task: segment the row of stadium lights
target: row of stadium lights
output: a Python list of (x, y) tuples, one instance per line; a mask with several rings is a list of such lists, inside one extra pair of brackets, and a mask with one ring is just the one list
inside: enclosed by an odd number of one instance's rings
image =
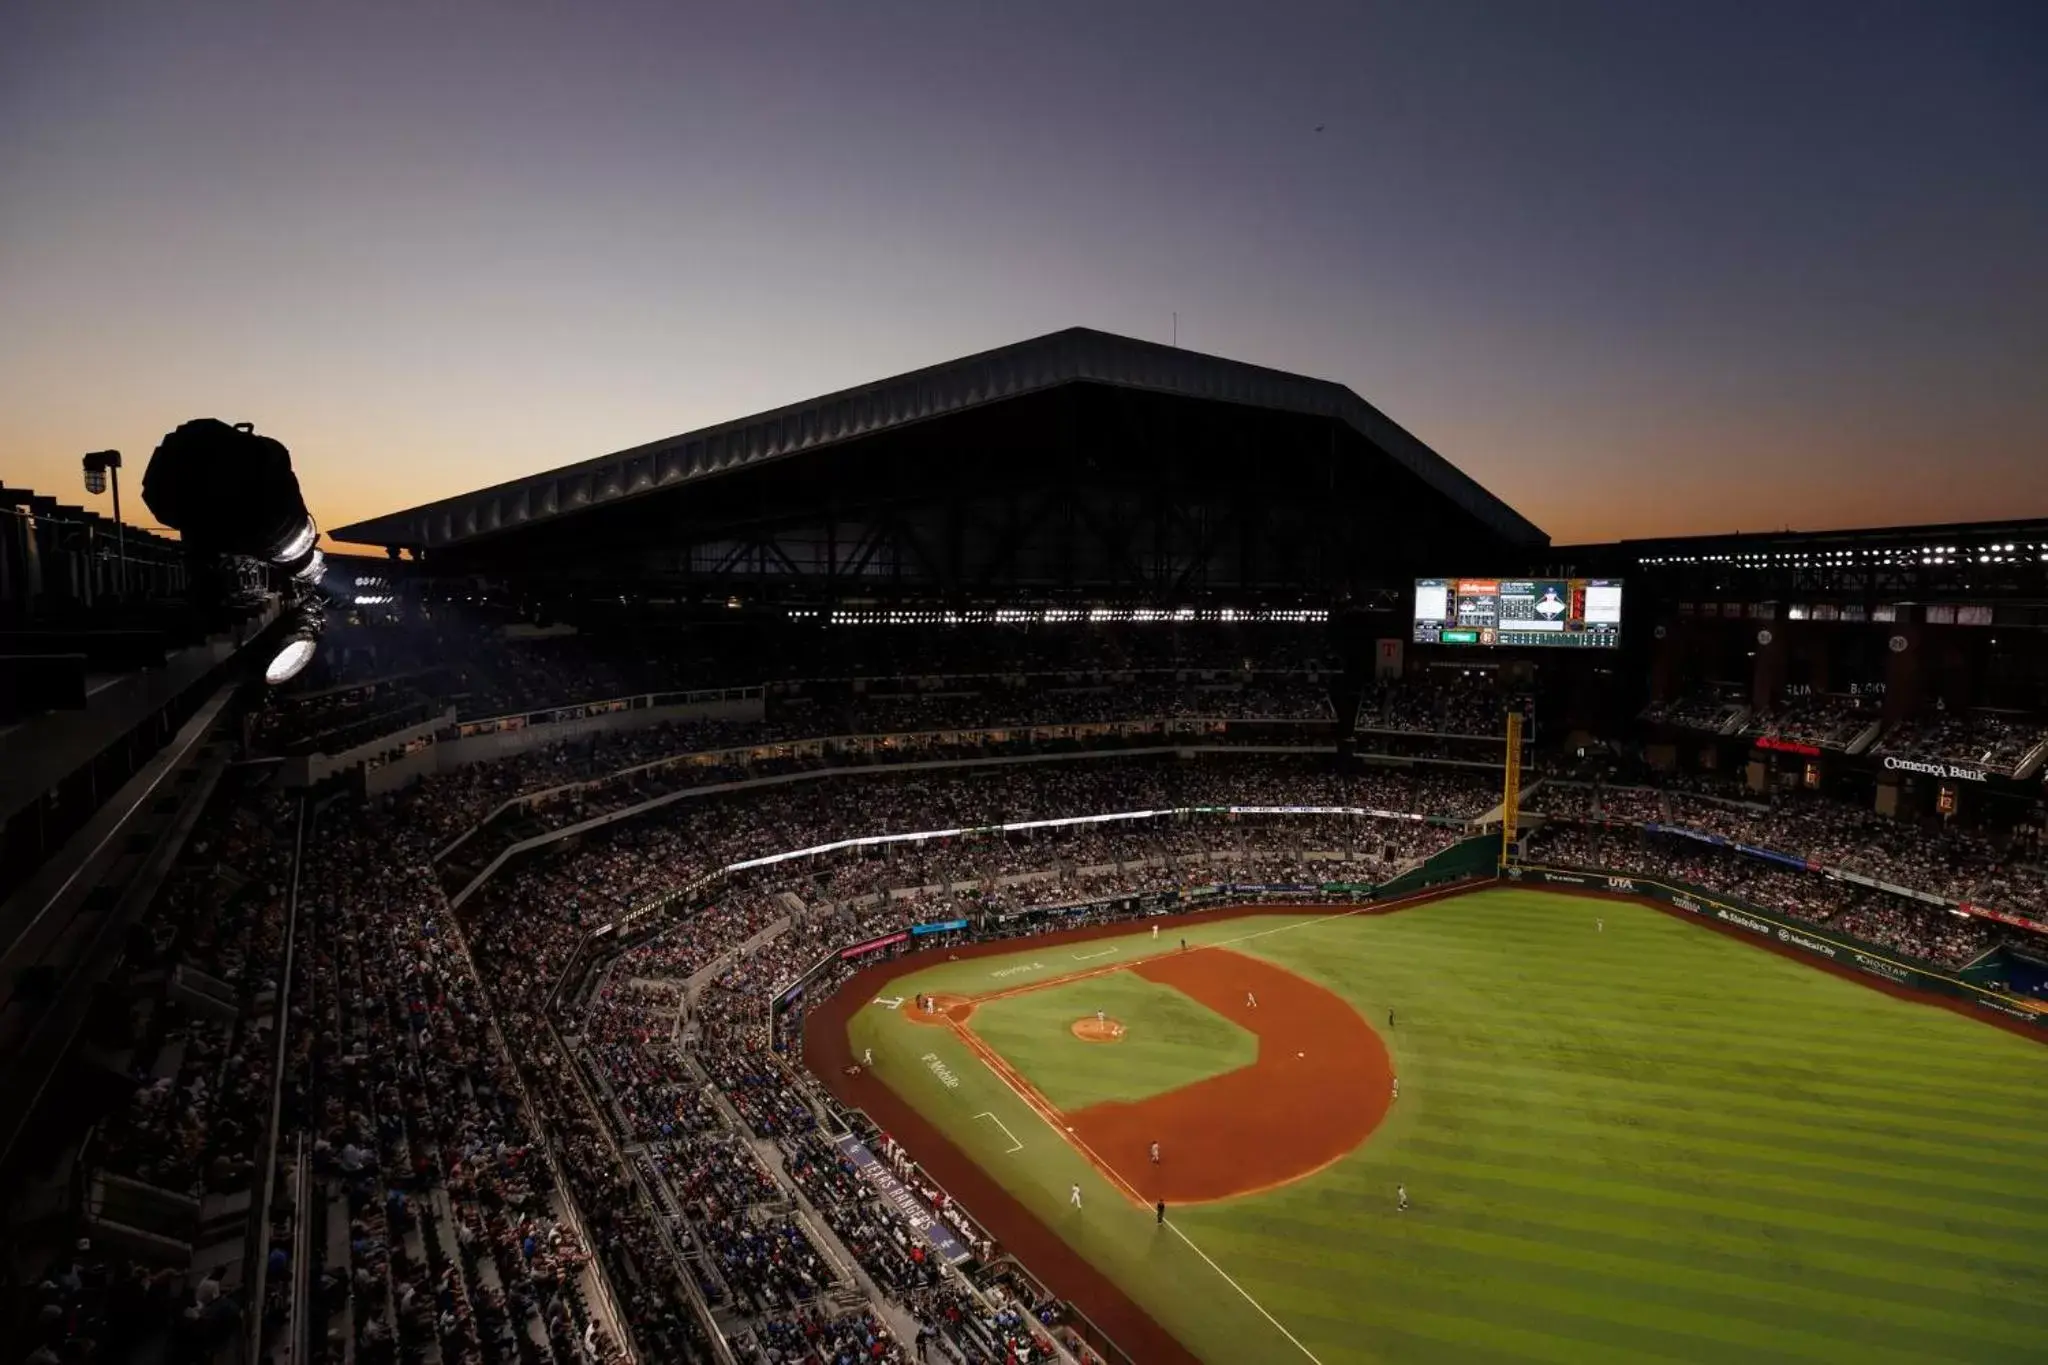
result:
[(1312, 609), (1156, 608), (1047, 608), (1031, 609), (1007, 608), (960, 611), (940, 610), (855, 610), (791, 609), (790, 619), (819, 620), (830, 626), (1105, 623), (1184, 623), (1191, 622), (1313, 624), (1328, 623), (1329, 611)]
[(1840, 550), (1836, 551), (1729, 554), (1651, 557), (1640, 561), (1647, 566), (1711, 564), (1725, 564), (1743, 568), (1845, 566), (1856, 561), (1909, 565), (1917, 561), (1921, 565), (2025, 563), (2031, 554), (2038, 562), (2048, 563), (2048, 543), (1987, 545), (1974, 551), (1956, 546), (1925, 546), (1918, 548)]

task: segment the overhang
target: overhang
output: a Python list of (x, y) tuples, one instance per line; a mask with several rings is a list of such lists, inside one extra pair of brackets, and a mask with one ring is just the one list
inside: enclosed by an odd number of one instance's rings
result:
[(687, 485), (707, 478), (1071, 383), (1087, 382), (1332, 418), (1345, 423), (1430, 487), (1515, 547), (1541, 548), (1546, 534), (1391, 419), (1343, 385), (1084, 328), (1074, 328), (332, 530), (335, 541), (419, 550), (444, 547)]

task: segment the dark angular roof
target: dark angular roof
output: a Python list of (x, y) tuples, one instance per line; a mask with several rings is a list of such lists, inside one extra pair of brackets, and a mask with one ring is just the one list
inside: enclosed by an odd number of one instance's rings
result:
[(351, 543), (422, 548), (445, 546), (619, 501), (675, 488), (711, 476), (1070, 383), (1089, 382), (1333, 418), (1345, 422), (1394, 460), (1511, 544), (1535, 548), (1547, 544), (1546, 534), (1344, 385), (1083, 328), (1073, 328), (332, 530), (333, 539)]

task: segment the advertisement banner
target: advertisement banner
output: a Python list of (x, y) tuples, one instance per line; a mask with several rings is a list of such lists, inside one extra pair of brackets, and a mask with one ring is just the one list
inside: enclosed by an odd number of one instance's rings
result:
[(1757, 858), (1781, 864), (1800, 870), (1818, 870), (1816, 865), (1812, 864), (1805, 858), (1782, 853), (1758, 847), (1738, 843), (1733, 845), (1738, 852)]
[(1727, 846), (1730, 842), (1721, 836), (1681, 826), (1664, 824), (1653, 822), (1645, 822), (1643, 828), (1652, 833), (1665, 833), (1716, 846)]
[(971, 1259), (971, 1253), (952, 1227), (933, 1213), (910, 1187), (853, 1135), (849, 1134), (835, 1140), (839, 1150), (876, 1189), (883, 1201), (896, 1211), (935, 1252), (952, 1264), (959, 1265)]
[(840, 953), (841, 958), (852, 958), (880, 950), (908, 940), (910, 936), (908, 932), (898, 932), (887, 936), (843, 949)]
[(1965, 914), (1986, 918), (2048, 936), (2048, 923), (2044, 923), (2002, 910), (1966, 902), (1959, 907)]
[(911, 935), (917, 936), (962, 930), (969, 927), (969, 921), (965, 919), (954, 919), (946, 921), (915, 925), (909, 931)]

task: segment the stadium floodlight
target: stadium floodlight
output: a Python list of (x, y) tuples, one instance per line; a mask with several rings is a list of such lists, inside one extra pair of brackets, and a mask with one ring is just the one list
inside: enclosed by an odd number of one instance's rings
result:
[(255, 432), (249, 423), (233, 425), (214, 419), (195, 419), (168, 434), (154, 452), (144, 477), (144, 501), (164, 524), (178, 530), (190, 546), (204, 553), (250, 556), (283, 566), (297, 561), (313, 548), (318, 534), (306, 507), (285, 445)]
[(317, 587), (328, 566), (317, 544), (319, 531), (305, 504), (287, 448), (278, 440), (255, 433), (252, 425), (207, 418), (188, 421), (167, 435), (154, 451), (144, 477), (143, 499), (160, 521), (179, 532), (196, 567), (195, 582), (206, 585), (215, 606), (243, 609), (260, 600), (268, 573), (281, 572), (286, 600), (285, 635), (265, 670), (266, 681), (277, 685), (299, 674), (310, 660), (324, 629), (324, 600)]
[(97, 497), (107, 490), (111, 478), (119, 571), (119, 588), (125, 593), (127, 585), (127, 558), (125, 548), (125, 529), (120, 504), (119, 471), (124, 465), (119, 451), (110, 449), (86, 454), (82, 460), (84, 480), (87, 492)]
[(302, 672), (312, 659), (325, 628), (325, 616), (317, 595), (309, 593), (289, 610), (284, 621), (284, 631), (265, 669), (265, 683), (274, 686), (287, 682)]

